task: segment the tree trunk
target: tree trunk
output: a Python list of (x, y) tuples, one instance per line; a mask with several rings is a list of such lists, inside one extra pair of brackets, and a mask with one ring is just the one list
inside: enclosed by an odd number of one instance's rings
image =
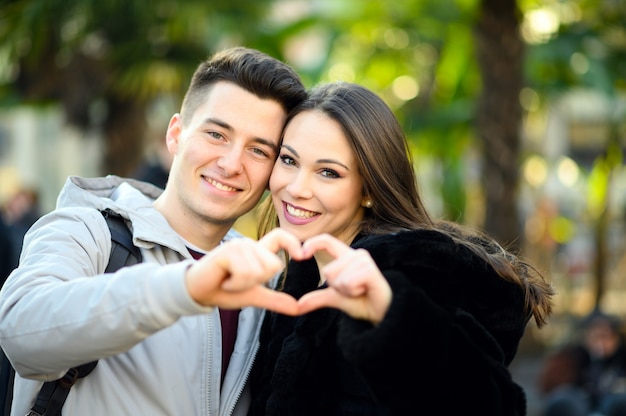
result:
[(608, 206), (605, 206), (604, 210), (594, 225), (595, 232), (594, 239), (596, 250), (596, 255), (593, 264), (593, 274), (595, 282), (594, 307), (597, 308), (601, 306), (603, 296), (606, 290), (607, 264), (608, 255), (607, 238), (609, 221), (608, 214)]
[(105, 145), (105, 152), (102, 163), (102, 171), (104, 175), (113, 174), (120, 176), (130, 176), (136, 168), (142, 157), (143, 141), (146, 128), (145, 115), (145, 105), (136, 100), (113, 98), (109, 97), (107, 103), (109, 107), (107, 116), (103, 126)]
[(593, 274), (595, 282), (595, 302), (594, 307), (601, 307), (602, 302), (604, 295), (610, 288), (607, 281), (609, 269), (609, 264), (611, 252), (609, 245), (609, 231), (611, 220), (611, 200), (613, 193), (613, 184), (615, 175), (622, 166), (623, 161), (622, 156), (622, 146), (620, 140), (620, 129), (619, 125), (616, 121), (610, 120), (610, 135), (603, 161), (606, 167), (605, 186), (605, 191), (602, 202), (602, 208), (597, 218), (594, 219), (594, 230), (595, 256), (593, 264)]
[(483, 145), (483, 168), (482, 173), (486, 199), (485, 220), (484, 229), (502, 244), (517, 249), (522, 245), (517, 205), (517, 196), (519, 177), (521, 107), (519, 97), (523, 82), (523, 59), (524, 45), (519, 32), (519, 13), (515, 0), (482, 0), (480, 14), (475, 29), (476, 50), (483, 83), (482, 94), (477, 106), (476, 122), (477, 133)]

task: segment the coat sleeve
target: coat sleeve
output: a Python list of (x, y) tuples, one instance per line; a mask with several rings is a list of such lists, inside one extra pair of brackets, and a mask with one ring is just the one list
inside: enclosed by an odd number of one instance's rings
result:
[(410, 283), (400, 272), (385, 272), (392, 287), (393, 297), (392, 304), (384, 320), (376, 327), (366, 322), (343, 316), (340, 322), (338, 343), (344, 354), (362, 373), (379, 399), (389, 405), (395, 414), (410, 414), (418, 409), (426, 414), (456, 414), (507, 415), (525, 414), (525, 396), (523, 390), (513, 382), (509, 371), (503, 363), (503, 354), (497, 343), (472, 316), (460, 310), (452, 311), (443, 309), (429, 299), (420, 288)]
[(20, 376), (44, 380), (59, 378), (71, 367), (126, 351), (150, 335), (172, 324), (180, 317), (207, 310), (194, 303), (185, 290), (184, 274), (188, 265), (184, 262), (163, 266), (153, 261), (121, 269), (113, 274), (103, 274), (111, 251), (110, 235), (105, 220), (97, 209), (73, 208), (54, 211), (41, 218), (26, 235), (20, 266), (10, 276), (0, 292), (0, 344)]

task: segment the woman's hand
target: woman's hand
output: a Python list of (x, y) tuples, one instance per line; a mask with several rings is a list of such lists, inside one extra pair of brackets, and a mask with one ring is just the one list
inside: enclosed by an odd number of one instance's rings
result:
[(208, 253), (189, 268), (186, 275), (187, 288), (192, 298), (197, 302), (206, 306), (214, 306), (230, 309), (252, 306), (263, 308), (290, 315), (298, 314), (298, 306), (296, 300), (291, 296), (267, 287), (266, 283), (285, 267), (279, 252), (285, 249), (294, 260), (303, 259), (301, 244), (297, 238), (284, 230), (275, 229), (258, 241), (247, 238), (239, 238), (228, 241)]
[(323, 280), (327, 282), (328, 288), (312, 291), (303, 296), (298, 302), (300, 314), (324, 307), (338, 308), (355, 319), (367, 320), (375, 324), (381, 323), (391, 303), (392, 297), (392, 291), (387, 281), (368, 252), (363, 249), (353, 249), (341, 241), (327, 234), (311, 237), (302, 246), (305, 259), (313, 255), (324, 258), (325, 265), (321, 267), (320, 274)]

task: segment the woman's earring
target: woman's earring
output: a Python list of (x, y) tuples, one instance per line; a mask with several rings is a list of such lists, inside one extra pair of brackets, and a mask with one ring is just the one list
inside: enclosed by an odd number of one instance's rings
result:
[(368, 199), (365, 203), (365, 207), (367, 208), (371, 208), (373, 205), (373, 204), (372, 200)]

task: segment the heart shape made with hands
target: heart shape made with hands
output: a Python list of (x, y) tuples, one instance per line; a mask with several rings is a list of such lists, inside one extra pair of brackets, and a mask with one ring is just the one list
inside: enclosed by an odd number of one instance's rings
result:
[[(334, 301), (327, 305), (324, 298), (319, 298), (317, 303), (309, 303), (305, 310), (301, 310), (301, 303), (288, 294), (272, 288), (267, 284), (285, 268), (285, 252), (292, 259), (296, 261), (309, 259), (315, 255), (318, 265), (328, 262), (334, 264), (347, 253), (355, 251), (336, 238), (326, 235), (303, 244), (292, 234), (285, 230), (276, 228), (257, 241), (250, 239), (233, 239), (221, 245), (208, 254), (200, 261), (210, 263), (212, 279), (207, 285), (218, 281), (218, 286), (213, 285), (210, 291), (206, 290), (203, 304), (216, 306), (230, 309), (251, 306), (257, 307), (288, 315), (296, 315), (325, 306), (334, 306)], [(321, 290), (326, 294), (326, 289)]]
[[(388, 309), (391, 299), (391, 290), (384, 277), (367, 251), (350, 247), (340, 240), (327, 234), (316, 236), (301, 244), (295, 236), (277, 227), (258, 241), (245, 238), (232, 240), (219, 246), (189, 268), (187, 275), (187, 285), (191, 296), (201, 304), (231, 309), (253, 306), (292, 316), (303, 314), (324, 307), (337, 308), (356, 318), (379, 322)], [(298, 300), (288, 294), (269, 287), (268, 282), (277, 276), (285, 267), (282, 251), (296, 261), (308, 259), (315, 256), (323, 280), (327, 282), (327, 287), (310, 292)]]
[[(258, 297), (254, 306), (264, 307), (273, 311), (291, 315), (298, 315), (317, 309), (325, 307), (334, 307), (342, 309), (344, 302), (342, 290), (338, 292), (334, 286), (335, 282), (340, 284), (340, 288), (354, 294), (356, 290), (363, 293), (363, 289), (354, 287), (350, 279), (346, 281), (345, 272), (351, 270), (350, 262), (355, 258), (362, 257), (363, 253), (371, 260), (368, 253), (355, 250), (331, 235), (325, 234), (314, 237), (301, 244), (294, 235), (277, 227), (258, 241), (258, 245), (269, 253), (265, 259), (265, 270), (270, 271), (275, 264), (274, 260), (279, 256), (281, 251), (285, 251), (291, 259), (297, 261), (309, 259), (314, 256), (318, 265), (322, 279), (328, 281), (328, 287), (314, 291), (297, 301), (290, 295), (267, 287), (257, 293)], [(235, 284), (229, 280), (222, 287), (226, 289), (233, 289)], [(284, 268), (284, 264), (270, 276), (266, 274), (265, 278), (273, 276)], [(245, 265), (249, 266), (252, 259), (248, 258)], [(291, 276), (290, 278), (298, 279), (298, 276)], [(262, 267), (258, 265), (254, 267)]]
[(237, 309), (249, 306), (259, 307), (291, 315), (297, 314), (297, 301), (289, 295), (270, 289), (266, 283), (284, 269), (284, 259), (279, 253), (283, 250), (295, 259), (302, 258), (302, 247), (297, 238), (283, 230), (276, 229), (257, 242), (249, 238), (236, 238), (223, 243), (192, 264), (187, 270), (185, 280), (189, 295), (199, 304), (227, 309)]

